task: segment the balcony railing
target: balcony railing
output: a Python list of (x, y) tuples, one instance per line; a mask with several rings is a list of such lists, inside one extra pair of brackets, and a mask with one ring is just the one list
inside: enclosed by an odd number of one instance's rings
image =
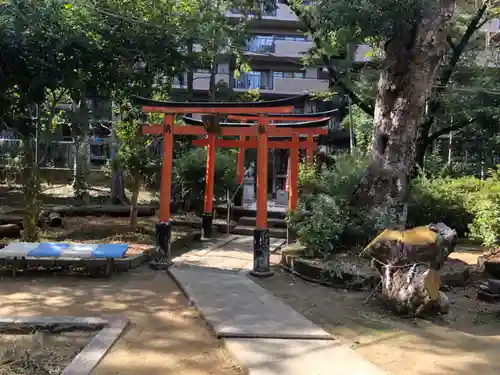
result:
[(238, 89), (254, 89), (273, 90), (273, 80), (271, 76), (266, 74), (258, 73), (245, 73), (240, 76), (239, 79), (235, 79), (233, 82), (233, 88)]
[[(265, 8), (267, 7), (262, 6), (260, 11), (260, 15), (264, 17), (276, 17), (277, 15), (277, 6), (272, 6), (267, 9)], [(230, 10), (230, 13), (236, 15), (241, 14), (241, 10), (236, 8)], [(250, 13), (249, 11), (249, 15), (256, 16), (257, 16), (256, 12), (251, 11)]]
[(247, 44), (247, 52), (262, 53), (274, 53), (276, 48), (273, 37), (265, 38), (260, 37), (250, 40)]

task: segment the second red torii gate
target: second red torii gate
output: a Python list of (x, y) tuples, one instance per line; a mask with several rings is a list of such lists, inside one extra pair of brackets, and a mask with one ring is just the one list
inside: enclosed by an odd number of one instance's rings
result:
[[(266, 102), (244, 103), (186, 103), (158, 101), (134, 96), (133, 100), (142, 107), (142, 112), (163, 113), (164, 117), (163, 124), (143, 125), (143, 132), (147, 134), (163, 135), (162, 160), (162, 172), (160, 196), (160, 221), (156, 226), (158, 258), (152, 263), (156, 266), (168, 266), (170, 262), (170, 244), (172, 228), (170, 216), (173, 139), (174, 135), (202, 135), (206, 137), (207, 153), (207, 164), (204, 213), (202, 219), (202, 233), (210, 237), (212, 228), (215, 151), (217, 147), (217, 136), (234, 136), (245, 137), (256, 137), (257, 159), (257, 210), (256, 227), (254, 231), (254, 264), (252, 274), (256, 276), (268, 276), (272, 274), (269, 263), (269, 230), (267, 226), (267, 165), (269, 143), (268, 138), (274, 136), (291, 137), (292, 150), (297, 151), (292, 153), (293, 158), (292, 163), (298, 166), (298, 151), (300, 146), (299, 135), (304, 134), (308, 135), (325, 134), (329, 132), (325, 129), (313, 129), (309, 127), (285, 127), (278, 124), (269, 124), (273, 121), (268, 114), (282, 114), (292, 112), (294, 105), (304, 101), (305, 95), (291, 98)], [(256, 123), (237, 127), (225, 127), (222, 122), (220, 129), (214, 132), (208, 131), (204, 127), (175, 124), (175, 115), (191, 113), (224, 115), (255, 116)], [(297, 182), (298, 176), (290, 176), (291, 201), (297, 202)]]
[[(274, 116), (268, 115), (264, 116), (234, 115), (228, 117), (233, 118), (240, 119), (245, 121), (258, 119), (263, 120), (274, 121), (278, 119), (282, 121), (302, 120), (299, 122), (270, 124), (269, 133), (280, 133), (281, 137), (273, 137), (269, 136), (268, 149), (290, 149), (289, 163), (290, 167), (289, 186), (289, 210), (295, 210), (297, 207), (298, 195), (298, 189), (297, 184), (293, 182), (298, 179), (299, 149), (306, 149), (306, 159), (308, 163), (312, 163), (317, 144), (314, 140), (314, 136), (328, 134), (328, 130), (323, 127), (327, 127), (330, 119), (323, 114), (336, 112), (337, 111), (330, 111), (325, 113), (306, 115), (296, 115)], [(258, 148), (258, 138), (241, 135), (238, 140), (232, 139), (216, 139), (215, 144), (215, 148), (238, 148), (237, 175), (237, 183), (242, 185), (244, 177), (244, 153), (246, 148)], [(241, 129), (253, 125), (250, 123), (246, 122), (244, 123), (220, 123), (221, 128), (237, 128)], [(182, 118), (186, 124), (202, 126), (203, 121), (187, 117)], [(208, 138), (192, 140), (192, 144), (196, 146), (208, 146), (210, 142)], [(304, 142), (300, 140), (300, 136), (305, 134), (307, 138)], [(288, 140), (271, 140), (275, 138), (292, 138)], [(299, 140), (294, 139), (294, 135), (299, 135)]]

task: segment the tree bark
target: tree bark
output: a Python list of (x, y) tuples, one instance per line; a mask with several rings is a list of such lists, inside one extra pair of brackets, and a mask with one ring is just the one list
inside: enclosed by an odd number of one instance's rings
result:
[(135, 175), (133, 178), (132, 195), (130, 209), (130, 222), (131, 230), (134, 231), (137, 229), (138, 219), (138, 199), (140, 188), (140, 176)]
[(89, 196), (87, 180), (88, 176), (88, 168), (90, 151), (89, 138), (89, 129), (88, 108), (86, 98), (83, 94), (79, 99), (79, 104), (73, 116), (73, 121), (72, 125), (74, 134), (76, 131), (75, 144), (75, 151), (74, 172), (73, 189), (75, 198), (83, 200), (87, 205), (89, 202)]
[[(193, 100), (194, 96), (194, 72), (193, 70), (194, 66), (193, 64), (189, 64), (187, 71), (187, 94), (188, 100)], [(189, 40), (187, 45), (188, 49), (188, 55), (192, 57), (193, 51), (193, 41)]]
[[(441, 0), (436, 7), (429, 7), (408, 33), (396, 36), (387, 42), (385, 48), (386, 55), (384, 67), (379, 78), (374, 117), (374, 132), (372, 148), (373, 166), (368, 172), (368, 178), (364, 181), (371, 186), (361, 189), (371, 195), (374, 206), (381, 206), (394, 217), (394, 223), (398, 226), (406, 226), (406, 203), (410, 177), (413, 168), (418, 129), (424, 112), (425, 103), (429, 95), (446, 47), (446, 26), (453, 16), (455, 0)], [(385, 169), (385, 177), (379, 182), (379, 175)]]
[(40, 211), (40, 204), (39, 200), (40, 190), (40, 186), (38, 166), (34, 159), (34, 146), (31, 139), (23, 139), (23, 160), (21, 170), (21, 182), (24, 199), (25, 210), (23, 216), (23, 221), (22, 225), (24, 229), (23, 236), (24, 241), (33, 242), (38, 241), (39, 236), (37, 224)]
[(216, 57), (214, 56), (211, 62), (210, 76), (209, 81), (209, 96), (211, 101), (215, 101), (216, 97), (216, 84), (217, 66)]
[(123, 171), (118, 165), (118, 139), (117, 139), (115, 126), (121, 121), (122, 117), (122, 110), (120, 107), (120, 112), (119, 117), (113, 122), (111, 130), (111, 164), (112, 170), (111, 193), (111, 202), (114, 204), (123, 204), (128, 203), (127, 198), (125, 192), (125, 187), (124, 180)]

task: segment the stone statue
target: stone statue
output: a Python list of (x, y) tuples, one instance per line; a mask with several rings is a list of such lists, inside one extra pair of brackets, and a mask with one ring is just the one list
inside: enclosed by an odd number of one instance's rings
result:
[(244, 178), (255, 178), (255, 163), (253, 162), (251, 162), (249, 167), (244, 171)]

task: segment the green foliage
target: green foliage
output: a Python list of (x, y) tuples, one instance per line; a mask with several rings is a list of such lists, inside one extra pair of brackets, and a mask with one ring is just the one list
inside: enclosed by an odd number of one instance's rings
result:
[(349, 130), (350, 121), (352, 120), (352, 126), (356, 139), (356, 147), (360, 152), (367, 153), (371, 152), (372, 139), (373, 131), (373, 119), (360, 109), (356, 106), (351, 106), (351, 116), (347, 115), (342, 121), (341, 126)]
[(422, 175), (413, 181), (410, 200), (409, 212), (410, 226), (423, 225), (433, 222), (441, 221), (458, 231), (461, 236), (467, 235), (471, 239), (480, 241), (486, 246), (498, 245), (500, 238), (500, 175), (495, 171), (490, 170), (488, 179), (482, 180), (471, 176), (458, 178), (428, 178)]
[(118, 156), (117, 162), (130, 179), (140, 179), (139, 183), (144, 183), (145, 179), (154, 172), (158, 167), (159, 159), (154, 156), (150, 149), (152, 142), (151, 137), (143, 134), (138, 123), (138, 117), (140, 113), (129, 105), (125, 107), (123, 121), (116, 126), (116, 134), (119, 141)]
[(338, 155), (335, 159), (335, 166), (318, 174), (312, 167), (302, 165), (299, 169), (299, 188), (301, 192), (299, 207), (297, 211), (289, 215), (288, 219), (297, 234), (297, 239), (316, 254), (320, 254), (325, 257), (345, 244), (349, 237), (360, 233), (360, 225), (375, 225), (371, 217), (365, 216), (364, 222), (360, 224), (358, 216), (352, 208), (352, 196), (368, 164), (368, 159), (360, 153), (352, 155)]
[[(207, 152), (205, 148), (195, 148), (174, 160), (173, 182), (176, 200), (183, 203), (184, 209), (189, 210), (194, 209), (201, 210), (204, 198), (206, 165), (206, 157)], [(235, 156), (233, 152), (229, 150), (218, 150), (216, 154), (215, 171), (214, 197), (216, 201), (224, 200), (226, 196), (226, 190), (234, 191), (236, 187), (236, 169)]]

